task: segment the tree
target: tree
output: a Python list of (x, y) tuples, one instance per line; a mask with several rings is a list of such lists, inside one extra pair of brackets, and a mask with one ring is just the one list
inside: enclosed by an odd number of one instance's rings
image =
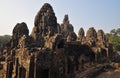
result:
[(110, 32), (110, 34), (114, 35), (115, 36), (120, 36), (120, 28), (116, 29), (112, 29)]
[(116, 51), (120, 51), (120, 28), (116, 29), (112, 29), (110, 32), (110, 33), (107, 34), (107, 36), (113, 45), (113, 50)]
[(116, 30), (117, 29), (112, 29), (110, 32), (110, 34), (115, 35), (117, 35)]
[(120, 36), (120, 29), (119, 27), (116, 31), (117, 35)]
[(5, 36), (0, 36), (0, 45), (6, 44), (6, 43), (10, 41), (11, 37), (10, 35), (3, 35)]

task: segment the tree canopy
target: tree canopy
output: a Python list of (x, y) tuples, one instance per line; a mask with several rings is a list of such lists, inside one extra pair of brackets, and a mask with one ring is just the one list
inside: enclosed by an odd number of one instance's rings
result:
[(112, 44), (113, 44), (113, 47), (114, 51), (120, 51), (120, 28), (116, 28), (118, 29), (113, 29), (110, 31), (111, 32), (107, 34), (107, 36)]
[(10, 41), (11, 37), (10, 35), (3, 35), (5, 36), (0, 36), (0, 45), (6, 44), (6, 43)]

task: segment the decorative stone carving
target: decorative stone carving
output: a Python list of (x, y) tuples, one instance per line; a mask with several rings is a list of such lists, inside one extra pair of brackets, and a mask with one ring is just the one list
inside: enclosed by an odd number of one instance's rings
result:
[(24, 35), (28, 36), (29, 35), (29, 31), (27, 25), (23, 22), (21, 23), (17, 23), (13, 30), (12, 42), (11, 46), (12, 48), (18, 46), (18, 40)]
[[(63, 36), (63, 38), (67, 39), (68, 41), (74, 41), (78, 38), (76, 38), (76, 34), (74, 33), (74, 29), (72, 25), (72, 24), (69, 23), (69, 20), (68, 15), (65, 15), (63, 21), (63, 23), (61, 25), (61, 32)], [(70, 39), (71, 36), (71, 40)]]
[(83, 42), (84, 36), (85, 38), (85, 33), (83, 28), (80, 28), (78, 34), (78, 39), (77, 40), (81, 42)]
[(38, 36), (43, 36), (41, 37), (48, 36), (46, 35), (52, 36), (56, 33), (58, 32), (57, 27), (57, 19), (53, 10), (52, 6), (50, 4), (46, 3), (45, 3), (39, 11), (35, 17), (34, 26), (33, 30), (31, 34), (31, 35), (35, 40), (38, 39)]
[(90, 46), (95, 46), (95, 45), (97, 38), (97, 34), (95, 29), (93, 28), (95, 27), (92, 27), (88, 29), (86, 36), (86, 40)]

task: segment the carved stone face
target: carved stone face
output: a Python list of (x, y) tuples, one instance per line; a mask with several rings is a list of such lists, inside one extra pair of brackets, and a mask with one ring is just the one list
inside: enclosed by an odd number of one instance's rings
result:
[[(41, 9), (40, 9), (35, 18), (35, 20), (34, 25), (39, 28), (39, 32), (37, 32), (41, 34), (42, 37), (43, 35), (43, 37), (48, 35), (52, 36), (56, 33), (58, 32), (57, 29), (57, 20), (55, 14), (51, 5), (47, 3), (46, 4), (45, 3)], [(37, 33), (32, 33), (35, 34)], [(52, 33), (49, 33), (50, 32)]]
[(84, 37), (84, 32), (83, 28), (80, 28), (78, 33), (78, 37)]
[(98, 30), (97, 35), (98, 40), (104, 41), (105, 37), (105, 35), (103, 31), (104, 30)]
[(96, 38), (97, 38), (97, 34), (95, 29), (92, 27), (88, 29), (90, 30), (87, 31), (86, 37), (89, 38), (93, 38), (91, 37)]

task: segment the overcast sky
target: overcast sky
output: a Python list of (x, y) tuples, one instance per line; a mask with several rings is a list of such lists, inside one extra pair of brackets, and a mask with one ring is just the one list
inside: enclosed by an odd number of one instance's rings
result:
[(111, 29), (116, 28), (120, 28), (120, 0), (0, 0), (0, 35), (9, 34), (11, 35), (12, 34), (12, 30), (16, 24), (17, 23), (26, 22), (31, 34), (31, 31), (34, 25), (34, 18), (37, 13), (44, 3), (49, 3), (51, 4), (53, 8), (57, 18), (57, 22), (61, 24), (63, 20), (65, 14), (68, 14), (69, 16), (70, 22), (74, 27), (75, 32), (77, 33), (80, 27), (83, 27), (85, 31), (88, 30), (89, 27), (93, 27), (97, 30), (99, 29), (103, 29), (105, 32), (109, 32)]

